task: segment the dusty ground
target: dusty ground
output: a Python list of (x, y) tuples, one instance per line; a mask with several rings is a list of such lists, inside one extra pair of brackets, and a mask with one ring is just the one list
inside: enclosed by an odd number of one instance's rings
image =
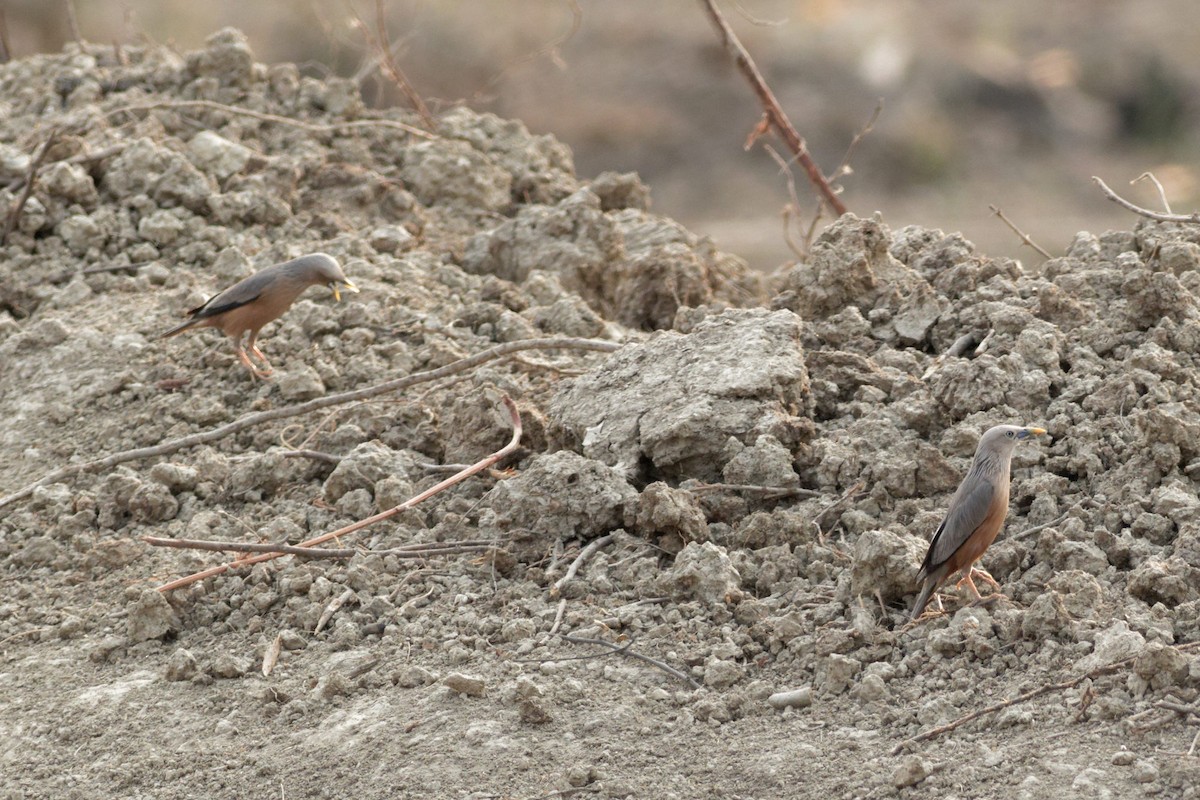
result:
[[(1194, 355), (1200, 347), (1200, 230), (1141, 224), (1132, 233), (1079, 234), (1069, 253), (1035, 270), (977, 253), (961, 236), (847, 217), (822, 234), (811, 261), (765, 279), (673, 222), (646, 212), (648, 189), (627, 174), (578, 181), (567, 149), (512, 122), (459, 110), (444, 116), (432, 138), (404, 131), (404, 113), (368, 114), (346, 82), (302, 79), (291, 65), (257, 65), (240, 35), (226, 30), (183, 60), (162, 49), (75, 49), (0, 67), (0, 179), (10, 208), (52, 127), (58, 130), (0, 264), (0, 797), (741, 797), (1200, 797), (1196, 702), (1200, 691), (1200, 396)], [(983, 559), (1008, 595), (980, 608), (946, 597), (947, 615), (908, 627), (913, 572), (983, 429), (1001, 421), (1043, 424), (1052, 437), (1018, 450), (1008, 532)], [(313, 289), (263, 339), (279, 373), (272, 383), (253, 383), (215, 332), (156, 341), (182, 310), (255, 268), (315, 249), (336, 255), (363, 292), (340, 304)], [(362, 550), (349, 561), (278, 559), (160, 595), (162, 582), (222, 561), (218, 554), (149, 548), (141, 536), (297, 543), (389, 507), (446, 477), (430, 466), (474, 461), (510, 438), (502, 395), (521, 407), (524, 447), (503, 465), (340, 543)], [(67, 465), (214, 429), (250, 415), (433, 369), (506, 342), (567, 335), (620, 344), (617, 352), (531, 350), (397, 393), (250, 427), (218, 440), (21, 489)], [(480, 540), (488, 549), (411, 559), (396, 546)], [(917, 743), (905, 740), (1005, 700), (1011, 704)], [(571, 580), (556, 588), (583, 545), (611, 534)], [(964, 333), (986, 341), (981, 353), (938, 358)], [(659, 661), (651, 664), (557, 635), (608, 642)], [(295, 121), (268, 120), (192, 101), (227, 104)]]

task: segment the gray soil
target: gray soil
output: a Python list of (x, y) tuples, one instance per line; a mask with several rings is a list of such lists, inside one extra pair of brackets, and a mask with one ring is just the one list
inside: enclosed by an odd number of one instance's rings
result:
[[(0, 207), (13, 208), (52, 128), (57, 129), (0, 262), (0, 798), (351, 798), (1200, 797), (1200, 498), (1200, 228), (1140, 222), (1132, 232), (1079, 233), (1066, 254), (1035, 269), (980, 254), (959, 235), (845, 216), (820, 235), (809, 260), (764, 277), (671, 220), (648, 213), (649, 191), (633, 174), (577, 179), (568, 148), (513, 121), (454, 109), (427, 136), (409, 132), (410, 114), (368, 111), (350, 82), (302, 77), (294, 65), (258, 65), (238, 32), (220, 31), (200, 52), (81, 46), (0, 66)], [(943, 615), (907, 625), (918, 563), (983, 429), (1002, 422), (1042, 425), (1051, 435), (1017, 450), (1007, 531), (982, 559), (1005, 595), (975, 606), (950, 588)], [(216, 331), (156, 340), (184, 311), (255, 269), (314, 250), (333, 254), (363, 291), (340, 302), (313, 288), (262, 339), (276, 379), (253, 381)], [(346, 561), (283, 557), (160, 594), (161, 584), (235, 556), (149, 547), (142, 536), (297, 544), (395, 505), (447, 477), (436, 465), (473, 463), (510, 439), (504, 396), (517, 401), (525, 430), (521, 449), (492, 470), (338, 542), (359, 552)], [(397, 392), (247, 427), (219, 440), (24, 486), (71, 464), (212, 430), (241, 418), (440, 367), (504, 343), (551, 337), (605, 339), (616, 351), (531, 349)], [(1004, 705), (926, 739), (905, 741), (999, 704)], [(602, 544), (564, 581), (580, 550), (603, 536)], [(419, 560), (395, 547), (443, 544)], [(450, 543), (482, 540), (486, 549), (454, 553)]]

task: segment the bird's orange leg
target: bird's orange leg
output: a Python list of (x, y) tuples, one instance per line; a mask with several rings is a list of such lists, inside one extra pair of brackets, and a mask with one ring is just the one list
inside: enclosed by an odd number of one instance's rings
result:
[(971, 571), (973, 577), (978, 578), (989, 584), (997, 592), (999, 592), (1001, 588), (998, 582), (985, 570), (972, 566)]
[(960, 588), (965, 582), (975, 600), (980, 600), (982, 597), (974, 583), (972, 577), (973, 569), (969, 567), (962, 572), (963, 576), (956, 584), (956, 589)]
[(265, 380), (271, 376), (271, 371), (263, 371), (256, 367), (247, 355), (245, 350), (239, 344), (236, 348), (236, 353), (240, 361), (251, 373), (254, 377)]
[(257, 377), (265, 377), (273, 374), (273, 369), (265, 356), (257, 346), (256, 342), (258, 331), (252, 331), (247, 342), (247, 346), (252, 354), (258, 358), (264, 369), (261, 374), (256, 371)]

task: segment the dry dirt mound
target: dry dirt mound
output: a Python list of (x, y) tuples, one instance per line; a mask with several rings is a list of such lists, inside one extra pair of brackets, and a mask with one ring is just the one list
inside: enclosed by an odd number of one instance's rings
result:
[[(1200, 230), (1158, 225), (1078, 239), (1038, 272), (979, 254), (959, 236), (846, 216), (823, 233), (810, 260), (767, 280), (675, 223), (648, 213), (648, 190), (632, 175), (577, 179), (567, 148), (514, 122), (456, 109), (423, 134), (403, 112), (368, 112), (350, 82), (304, 78), (293, 65), (257, 65), (239, 33), (223, 30), (195, 54), (89, 46), (0, 66), (0, 198), (11, 208), (53, 128), (32, 192), (0, 253), (0, 614), (0, 775), (5, 797), (526, 797), (579, 792), (611, 797), (1200, 797), (1194, 721), (1200, 680), (1200, 424)], [(915, 568), (983, 428), (1002, 421), (1043, 424), (1052, 441), (1017, 450), (1009, 531), (984, 557), (1008, 598), (906, 627)], [(252, 383), (215, 332), (157, 341), (178, 313), (257, 267), (317, 249), (334, 254), (363, 292), (341, 305), (313, 290), (269, 330), (263, 346), (280, 371), (274, 383)], [(296, 543), (389, 507), (444, 478), (435, 465), (478, 459), (509, 439), (503, 394), (517, 400), (527, 432), (511, 469), (467, 482), (341, 544), (363, 549), (346, 562), (279, 559), (161, 595), (153, 587), (220, 557), (146, 548), (140, 536)], [(50, 482), (15, 500), (13, 493), (55, 468), (216, 428), (249, 415), (443, 366), (496, 345), (550, 336), (594, 337), (622, 345), (614, 354), (530, 351), (401, 393), (253, 427), (211, 443)], [(895, 752), (904, 739), (1040, 687), (1053, 688)], [(394, 548), (416, 542), (444, 549), (419, 561)], [(602, 545), (565, 581), (576, 552), (597, 539)], [(973, 347), (938, 358), (966, 334)], [(445, 552), (486, 539), (481, 553)]]

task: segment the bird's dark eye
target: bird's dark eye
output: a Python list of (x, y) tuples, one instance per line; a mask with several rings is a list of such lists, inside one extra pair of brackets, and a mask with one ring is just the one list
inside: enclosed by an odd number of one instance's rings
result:
[(1012, 431), (1007, 431), (1005, 435), (1010, 439), (1014, 437), (1015, 433)]

